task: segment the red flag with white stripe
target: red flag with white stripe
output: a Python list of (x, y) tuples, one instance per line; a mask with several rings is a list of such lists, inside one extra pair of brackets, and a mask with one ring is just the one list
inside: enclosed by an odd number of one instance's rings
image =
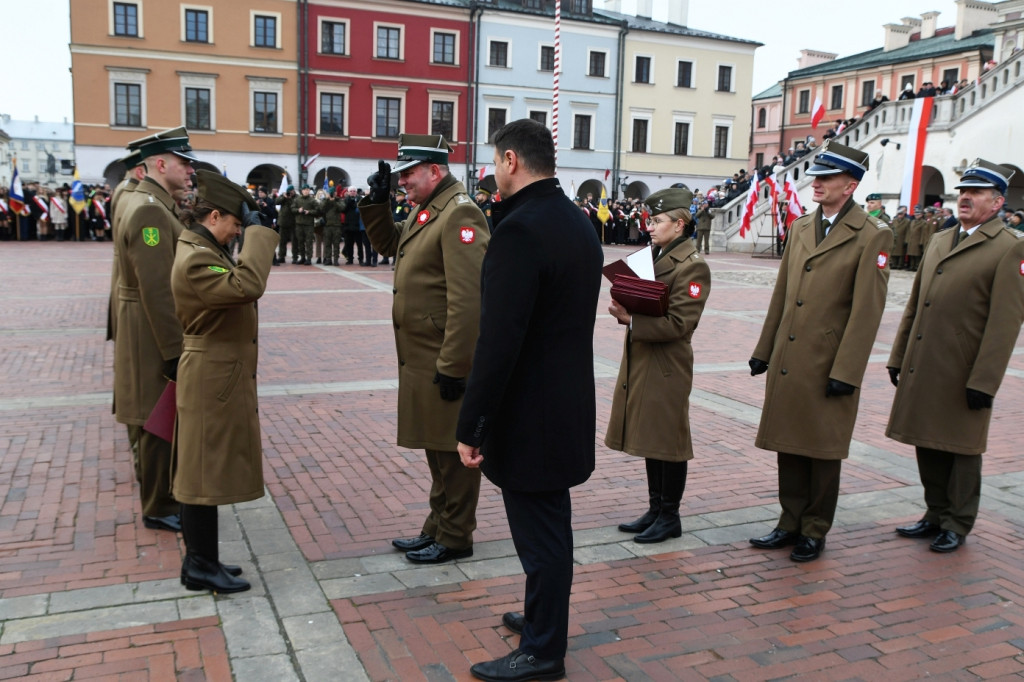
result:
[(920, 203), (921, 179), (922, 168), (927, 136), (927, 131), (933, 106), (934, 97), (921, 97), (914, 100), (908, 133), (907, 148), (900, 200), (900, 204), (905, 205), (912, 210), (912, 207)]
[(793, 222), (805, 213), (804, 209), (800, 203), (794, 183), (789, 172), (787, 171), (784, 182), (784, 192), (786, 196), (787, 206), (787, 215), (784, 228), (780, 225), (781, 238), (785, 238)]
[(811, 111), (812, 116), (811, 121), (812, 125), (812, 129), (816, 129), (818, 125), (825, 115), (825, 108), (819, 95), (815, 100)]
[(750, 224), (758, 199), (760, 184), (759, 174), (755, 172), (744, 208), (744, 212), (739, 234), (741, 238), (745, 238), (746, 234), (750, 229)]

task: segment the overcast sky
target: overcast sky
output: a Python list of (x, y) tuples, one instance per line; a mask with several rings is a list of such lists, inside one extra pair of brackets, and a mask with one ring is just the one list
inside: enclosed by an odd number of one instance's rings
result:
[[(883, 41), (883, 23), (897, 23), (904, 16), (918, 17), (925, 11), (939, 11), (938, 27), (952, 26), (955, 22), (954, 0), (862, 0), (850, 3), (831, 2), (811, 3), (795, 0), (690, 0), (689, 5), (689, 27), (765, 43), (755, 53), (753, 95), (763, 91), (795, 69), (800, 49), (821, 50), (847, 56), (879, 47)], [(69, 0), (4, 0), (2, 10), (4, 33), (0, 46), (0, 110), (16, 119), (60, 121), (73, 118), (69, 48)], [(668, 0), (654, 0), (654, 19), (666, 19)], [(633, 12), (636, 0), (623, 0), (625, 12)], [(97, 86), (105, 87), (105, 77)], [(107, 97), (104, 90), (96, 96)]]

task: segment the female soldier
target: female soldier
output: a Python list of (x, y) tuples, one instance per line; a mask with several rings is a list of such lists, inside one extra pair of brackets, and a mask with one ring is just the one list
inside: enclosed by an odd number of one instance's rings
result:
[(668, 286), (669, 308), (662, 318), (631, 313), (613, 299), (608, 311), (621, 323), (628, 326), (605, 443), (608, 447), (645, 458), (649, 495), (649, 510), (636, 521), (619, 525), (620, 531), (639, 534), (633, 539), (640, 543), (654, 543), (682, 535), (679, 508), (685, 485), (688, 461), (693, 457), (688, 414), (688, 399), (692, 383), (693, 354), (691, 342), (710, 290), (710, 269), (695, 248), (692, 236), (694, 229), (690, 212), (692, 194), (688, 189), (672, 188), (653, 193), (647, 200), (651, 217), (648, 222), (653, 247), (655, 278)]
[[(256, 370), (257, 362), (257, 300), (264, 293), (279, 235), (260, 224), (256, 203), (246, 190), (214, 172), (199, 170), (196, 205), (187, 219), (188, 228), (179, 239), (171, 279), (176, 311), (184, 329), (183, 348), (177, 375), (177, 422), (172, 456), (173, 496), (182, 503), (181, 520), (186, 549), (181, 574), (182, 583), (190, 590), (210, 589), (223, 594), (248, 590), (251, 584), (237, 576), (242, 570), (219, 563), (217, 506), (261, 498), (264, 492), (260, 427), (257, 414)], [(236, 264), (226, 247), (244, 225), (246, 233)]]

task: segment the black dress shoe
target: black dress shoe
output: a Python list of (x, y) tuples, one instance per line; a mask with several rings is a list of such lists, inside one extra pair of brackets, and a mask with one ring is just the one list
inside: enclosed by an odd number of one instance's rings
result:
[(316, 260), (316, 264), (318, 264), (318, 265), (323, 263), (323, 259), (320, 257), (319, 256)]
[(272, 261), (272, 265), (275, 266), (279, 266), (280, 264), (280, 262), (275, 256)]
[(436, 542), (420, 550), (407, 552), (405, 556), (409, 560), (415, 563), (434, 564), (472, 556), (473, 552), (472, 547), (458, 550), (448, 548)]
[(642, 544), (659, 543), (671, 538), (676, 538), (681, 537), (682, 533), (681, 526), (681, 521), (678, 513), (674, 513), (662, 511), (656, 521), (647, 529), (633, 538), (634, 542)]
[(633, 522), (620, 524), (618, 526), (619, 531), (633, 534), (642, 533), (652, 526), (658, 518), (660, 511), (660, 507), (657, 509), (650, 509)]
[(202, 557), (194, 555), (186, 555), (182, 568), (183, 584), (187, 589), (195, 591), (207, 589), (216, 593), (225, 594), (246, 591), (251, 587), (248, 581), (233, 576), (228, 573), (225, 566), (217, 562), (212, 562)]
[(907, 526), (896, 527), (896, 532), (903, 537), (914, 538), (925, 538), (937, 535), (941, 530), (939, 526), (923, 519), (915, 523)]
[(434, 539), (425, 533), (421, 533), (420, 535), (414, 538), (404, 539), (398, 539), (392, 540), (392, 545), (397, 549), (404, 551), (414, 551), (422, 549), (429, 546), (434, 543)]
[(524, 615), (516, 612), (505, 612), (502, 617), (502, 624), (506, 626), (508, 629), (517, 634), (522, 634), (525, 623)]
[(146, 528), (158, 530), (164, 530), (174, 532), (181, 532), (180, 514), (172, 514), (167, 516), (161, 517), (144, 516), (143, 521)]
[(767, 535), (757, 538), (752, 538), (748, 541), (756, 547), (763, 549), (775, 549), (784, 547), (796, 543), (799, 536), (797, 533), (790, 532), (775, 528), (772, 532)]
[(474, 664), (469, 671), (476, 678), (490, 682), (520, 682), (530, 680), (558, 680), (564, 678), (565, 674), (564, 659), (550, 660), (543, 660), (517, 650), (502, 658), (491, 661)]
[[(242, 568), (236, 565), (220, 564), (223, 568), (230, 576), (234, 576), (236, 577), (242, 574)], [(183, 562), (180, 580), (182, 586), (186, 584), (185, 566)]]
[(825, 538), (811, 538), (804, 536), (800, 536), (794, 549), (790, 555), (791, 560), (798, 562), (806, 562), (814, 560), (818, 558), (823, 550), (825, 545)]
[(949, 553), (955, 551), (965, 543), (965, 536), (949, 530), (942, 530), (932, 542), (929, 548), (933, 551), (943, 553)]

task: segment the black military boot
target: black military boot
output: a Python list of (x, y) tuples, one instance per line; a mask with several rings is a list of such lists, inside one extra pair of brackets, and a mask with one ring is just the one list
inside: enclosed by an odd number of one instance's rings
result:
[(656, 462), (662, 465), (662, 484), (659, 516), (651, 526), (634, 538), (635, 542), (643, 544), (650, 543), (659, 543), (671, 538), (681, 537), (681, 522), (679, 512), (681, 500), (685, 486), (687, 467), (687, 462)]
[(661, 507), (662, 467), (662, 461), (645, 458), (646, 469), (648, 481), (649, 503), (649, 509), (641, 517), (630, 523), (619, 524), (618, 529), (623, 532), (634, 534), (643, 533), (655, 522), (659, 515)]

